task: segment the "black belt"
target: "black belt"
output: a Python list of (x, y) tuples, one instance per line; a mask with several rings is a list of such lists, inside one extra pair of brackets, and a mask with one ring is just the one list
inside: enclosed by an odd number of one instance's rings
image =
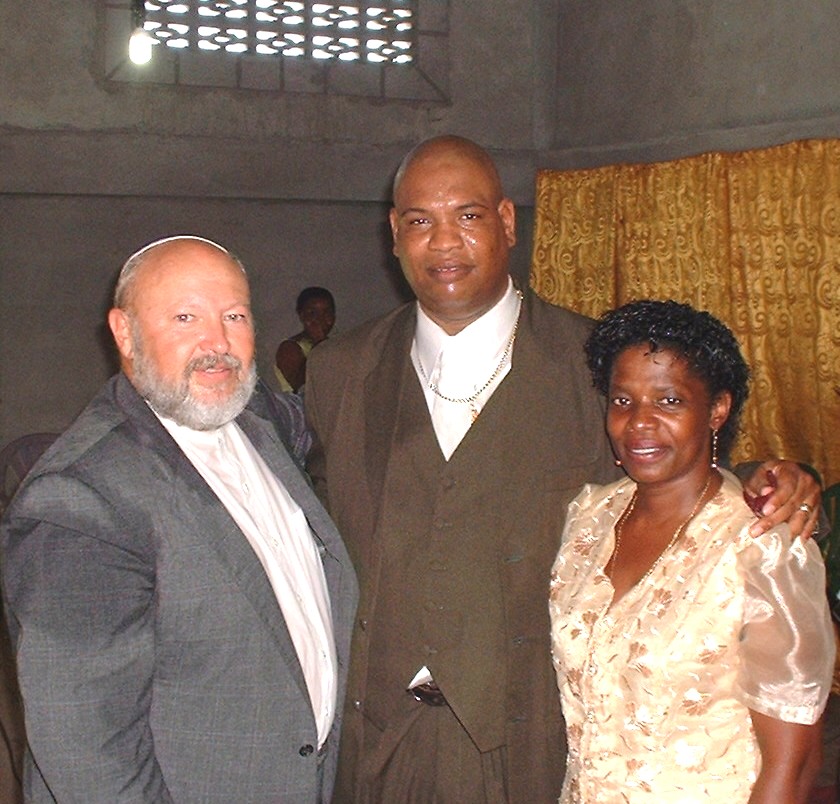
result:
[(448, 705), (444, 695), (437, 685), (433, 682), (428, 682), (414, 686), (408, 690), (413, 696), (418, 701), (428, 705), (438, 707)]

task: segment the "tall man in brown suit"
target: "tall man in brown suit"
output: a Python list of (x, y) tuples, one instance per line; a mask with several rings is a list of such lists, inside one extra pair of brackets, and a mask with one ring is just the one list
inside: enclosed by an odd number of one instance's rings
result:
[[(308, 368), (307, 411), (316, 436), (309, 468), (347, 544), (360, 577), (361, 597), (353, 644), (336, 800), (360, 802), (549, 802), (559, 795), (564, 766), (564, 732), (549, 655), (548, 579), (569, 501), (585, 481), (605, 482), (617, 474), (602, 425), (603, 409), (589, 381), (581, 347), (589, 331), (589, 320), (514, 289), (508, 273), (508, 251), (515, 243), (513, 203), (505, 198), (492, 159), (474, 143), (454, 136), (425, 141), (407, 156), (396, 175), (391, 220), (395, 252), (418, 300), (314, 350)], [(816, 505), (819, 490), (791, 464), (773, 463), (780, 482), (768, 523), (795, 514), (794, 528), (815, 524), (799, 504)]]

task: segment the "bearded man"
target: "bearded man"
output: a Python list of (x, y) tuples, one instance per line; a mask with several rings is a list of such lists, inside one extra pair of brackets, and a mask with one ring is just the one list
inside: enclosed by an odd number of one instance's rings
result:
[(154, 242), (133, 255), (122, 268), (108, 320), (123, 366), (34, 468), (11, 504), (2, 527), (3, 583), (25, 709), (28, 740), (24, 785), (28, 801), (318, 802), (329, 799), (332, 790), (351, 623), (357, 599), (356, 578), (338, 533), (285, 448), (274, 424), (256, 413), (254, 335), (247, 278), (240, 262), (223, 247), (197, 236), (178, 236)]

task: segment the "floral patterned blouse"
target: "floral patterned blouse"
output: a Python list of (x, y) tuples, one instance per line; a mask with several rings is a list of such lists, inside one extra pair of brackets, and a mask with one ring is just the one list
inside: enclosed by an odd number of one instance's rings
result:
[(614, 526), (633, 495), (635, 484), (627, 478), (605, 487), (587, 485), (570, 505), (561, 548), (552, 571), (549, 607), (552, 625), (552, 654), (567, 725), (569, 752), (561, 802), (657, 802), (747, 802), (762, 761), (751, 725), (749, 708), (784, 721), (809, 724), (819, 719), (830, 689), (835, 648), (825, 592), (824, 568), (815, 542), (791, 541), (786, 525), (754, 539), (746, 531), (755, 517), (743, 501), (738, 480), (727, 475), (719, 492), (701, 510), (649, 576), (612, 605), (613, 587), (603, 570), (614, 548)]

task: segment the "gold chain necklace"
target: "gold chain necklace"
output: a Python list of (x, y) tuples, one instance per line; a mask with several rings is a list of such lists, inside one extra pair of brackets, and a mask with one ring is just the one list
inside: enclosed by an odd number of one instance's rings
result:
[[(711, 472), (690, 514), (677, 528), (667, 545), (647, 570), (632, 586), (637, 586), (647, 579), (661, 562), (666, 553), (668, 553), (684, 532), (688, 525), (697, 513), (710, 486), (716, 472)], [(612, 555), (606, 565), (604, 571), (612, 577), (615, 569), (617, 555), (620, 547), (623, 528), (624, 523), (632, 513), (636, 505), (638, 489), (635, 489), (629, 504), (617, 522), (615, 528), (615, 545)]]
[(515, 340), (518, 328), (523, 295), (521, 291), (516, 290), (519, 300), (519, 307), (516, 320), (504, 351), (499, 362), (486, 382), (476, 391), (471, 395), (467, 397), (456, 398), (447, 396), (441, 393), (437, 384), (430, 381), (418, 356), (417, 363), (424, 382), (435, 395), (449, 403), (470, 404), (471, 423), (475, 422), (480, 412), (474, 403), (477, 399), (493, 382), (499, 375), (510, 356)]

